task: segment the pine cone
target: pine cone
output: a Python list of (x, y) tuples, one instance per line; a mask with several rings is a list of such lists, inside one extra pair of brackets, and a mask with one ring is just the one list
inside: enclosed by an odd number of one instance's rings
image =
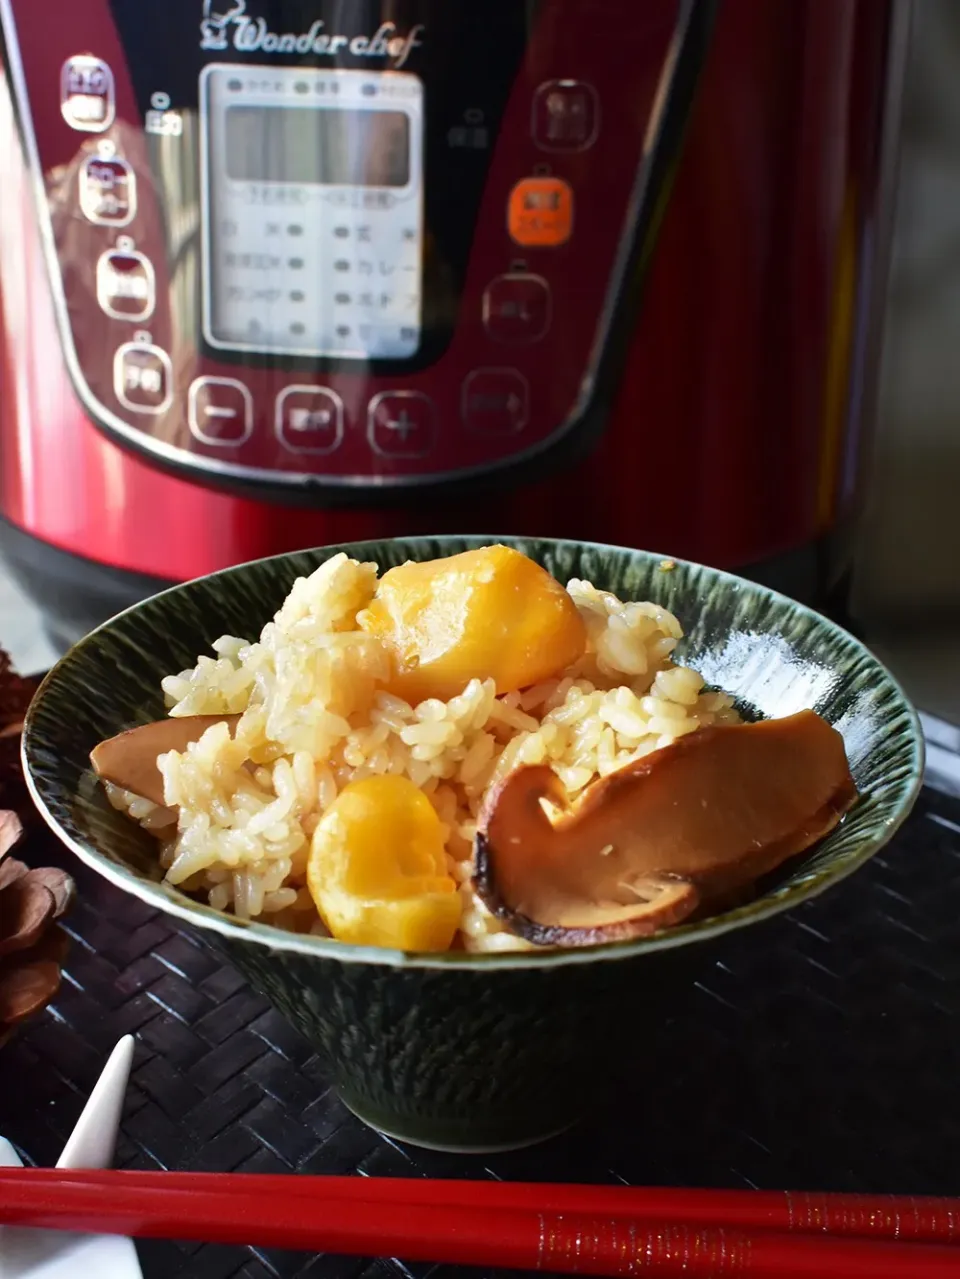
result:
[(0, 648), (0, 726), (6, 729), (21, 724), (36, 690), (36, 681), (29, 677), (20, 676), (14, 671), (9, 653)]
[(15, 674), (8, 654), (0, 648), (0, 805), (0, 865), (0, 1045), (10, 1037), (16, 1025), (46, 1005), (59, 989), (62, 963), (68, 944), (67, 935), (55, 923), (71, 906), (76, 891), (72, 877), (57, 868), (32, 868), (8, 855), (24, 834), (24, 822), (31, 823), (36, 814), (26, 790), (20, 760), (20, 741), (23, 719), (35, 689), (35, 682)]
[(67, 935), (55, 923), (69, 909), (75, 894), (75, 883), (65, 871), (47, 867), (30, 869), (22, 862), (7, 855), (22, 835), (22, 826), (15, 813), (0, 811), (0, 1045), (9, 1037), (14, 1026), (45, 1006), (59, 990), (62, 963), (68, 946)]
[(13, 810), (20, 815), (25, 825), (31, 827), (38, 816), (26, 788), (20, 760), (20, 742), (23, 720), (37, 686), (37, 681), (17, 674), (13, 669), (9, 655), (0, 647), (0, 807)]

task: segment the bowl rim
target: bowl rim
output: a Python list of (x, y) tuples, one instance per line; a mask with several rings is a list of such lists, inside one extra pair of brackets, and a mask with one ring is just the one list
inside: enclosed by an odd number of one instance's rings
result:
[[(119, 888), (194, 928), (214, 932), (229, 943), (251, 942), (259, 946), (312, 959), (359, 963), (391, 968), (475, 972), (512, 971), (627, 959), (708, 941), (774, 917), (815, 898), (850, 876), (890, 841), (911, 813), (924, 781), (925, 743), (919, 715), (898, 679), (861, 640), (818, 611), (778, 591), (731, 572), (672, 555), (612, 544), (578, 539), (515, 535), (446, 534), (372, 538), (285, 552), (231, 566), (167, 588), (117, 613), (83, 637), (58, 660), (40, 683), (24, 719), (20, 755), (27, 788), (43, 819), (57, 837), (85, 864)], [(565, 950), (425, 953), (357, 945), (319, 936), (294, 934), (268, 924), (241, 920), (196, 901), (159, 881), (145, 880), (128, 867), (112, 862), (94, 847), (68, 834), (48, 807), (42, 788), (33, 775), (29, 757), (35, 712), (49, 689), (100, 634), (144, 606), (191, 589), (199, 584), (304, 555), (333, 555), (345, 551), (360, 559), (366, 548), (382, 547), (385, 542), (440, 545), (451, 541), (479, 546), (523, 543), (617, 554), (710, 575), (715, 582), (738, 590), (744, 587), (795, 611), (857, 653), (887, 681), (907, 720), (904, 747), (909, 774), (895, 799), (893, 813), (866, 838), (848, 858), (775, 897), (764, 895), (725, 913), (646, 937)]]

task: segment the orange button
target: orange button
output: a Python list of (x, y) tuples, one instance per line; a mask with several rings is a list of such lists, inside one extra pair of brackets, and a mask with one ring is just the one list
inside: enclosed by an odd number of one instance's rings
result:
[(519, 245), (537, 247), (555, 247), (563, 244), (570, 238), (573, 224), (573, 193), (569, 183), (557, 178), (529, 178), (517, 183), (510, 195), (508, 209), (508, 229), (513, 240)]

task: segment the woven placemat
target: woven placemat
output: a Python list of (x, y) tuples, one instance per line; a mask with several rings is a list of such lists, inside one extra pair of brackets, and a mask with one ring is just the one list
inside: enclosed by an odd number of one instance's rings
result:
[[(655, 1095), (621, 1092), (593, 1124), (533, 1150), (490, 1158), (450, 1156), (407, 1149), (378, 1136), (352, 1117), (329, 1089), (321, 1062), (287, 1023), (195, 937), (73, 862), (49, 839), (43, 860), (70, 865), (80, 880), (81, 898), (69, 926), (74, 939), (61, 992), (52, 1007), (0, 1052), (0, 1129), (31, 1163), (53, 1164), (116, 1039), (128, 1031), (137, 1037), (136, 1059), (116, 1162), (121, 1167), (596, 1181), (657, 1184), (956, 1194), (959, 1186), (945, 1170), (954, 1166), (960, 1133), (960, 802), (927, 788), (914, 814), (889, 848), (849, 881), (792, 914), (734, 936), (696, 990), (695, 1011), (650, 1039), (661, 1084)], [(449, 1269), (267, 1251), (145, 1242), (139, 1246), (146, 1279), (344, 1279), (359, 1275), (453, 1275)]]

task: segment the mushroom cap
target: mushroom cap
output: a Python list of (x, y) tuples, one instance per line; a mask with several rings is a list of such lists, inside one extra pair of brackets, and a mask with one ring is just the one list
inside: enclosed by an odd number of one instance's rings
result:
[(184, 752), (190, 744), (198, 741), (206, 730), (216, 724), (227, 722), (232, 735), (240, 719), (239, 715), (210, 715), (212, 716), (169, 717), (127, 730), (98, 744), (91, 753), (91, 763), (98, 776), (123, 790), (142, 797), (159, 806), (164, 805), (163, 780), (157, 765), (157, 757), (170, 751)]
[[(701, 729), (592, 783), (572, 806), (561, 782), (548, 766), (518, 768), (490, 792), (481, 811), (476, 839), (474, 885), (485, 905), (523, 937), (542, 945), (579, 946), (648, 935), (680, 922), (703, 904), (734, 894), (814, 844), (839, 822), (857, 798), (841, 735), (812, 710), (781, 719)], [(552, 821), (545, 803), (560, 811)]]

